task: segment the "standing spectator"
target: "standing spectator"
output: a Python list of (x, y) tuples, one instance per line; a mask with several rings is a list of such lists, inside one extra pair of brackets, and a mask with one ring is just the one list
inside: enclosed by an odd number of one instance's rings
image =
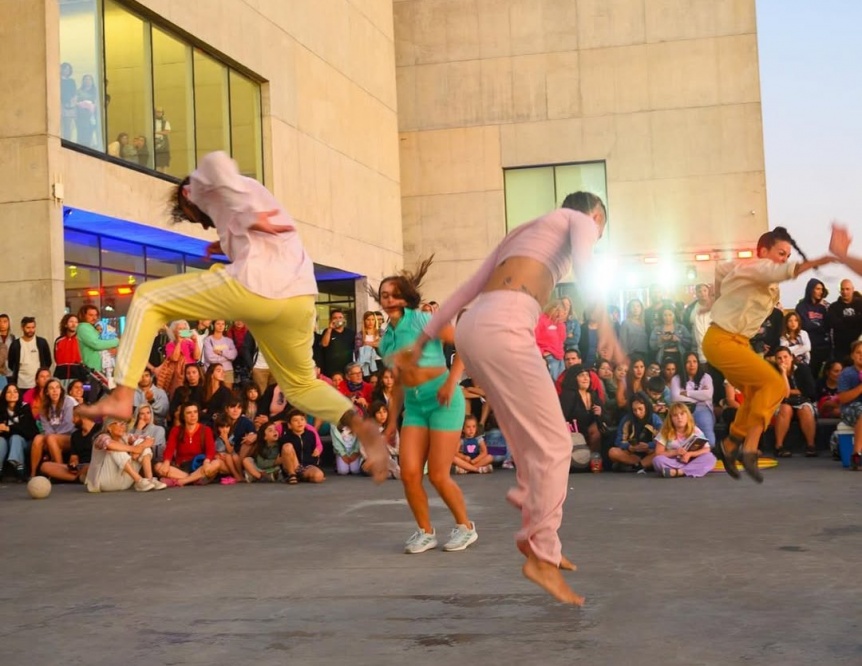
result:
[(76, 116), (77, 86), (75, 79), (72, 78), (73, 68), (71, 64), (67, 62), (63, 62), (60, 66), (61, 82), (60, 80), (61, 102), (61, 139), (70, 141), (74, 140), (74, 132)]
[(52, 360), (49, 344), (46, 339), (36, 336), (36, 319), (31, 316), (26, 316), (21, 319), (22, 336), (11, 343), (8, 356), (8, 366), (12, 373), (10, 383), (15, 383), (21, 391), (32, 388), (36, 385), (36, 374), (40, 368), (50, 368)]
[(713, 299), (712, 290), (708, 284), (697, 284), (696, 289), (696, 299), (686, 309), (683, 322), (688, 328), (692, 336), (692, 349), (696, 353), (701, 364), (706, 364), (706, 359), (702, 349), (702, 340), (712, 321), (711, 310)]
[(565, 350), (574, 349), (579, 349), (579, 345), (581, 333), (581, 326), (575, 313), (574, 313), (572, 301), (568, 296), (564, 296), (561, 300), (565, 320), (566, 336), (564, 346)]
[(598, 357), (599, 338), (598, 333), (600, 327), (600, 323), (603, 319), (602, 304), (597, 303), (586, 307), (584, 315), (584, 323), (581, 328), (581, 337), (579, 343), (579, 352), (583, 363), (589, 367), (593, 367)]
[(369, 377), (377, 372), (380, 357), (377, 351), (380, 339), (380, 333), (377, 319), (373, 311), (366, 311), (363, 316), (363, 324), (362, 331), (356, 334), (356, 361), (361, 365), (364, 379), (368, 381)]
[(54, 376), (60, 380), (67, 389), (72, 379), (84, 379), (87, 373), (83, 365), (76, 333), (78, 325), (78, 319), (76, 315), (68, 313), (64, 315), (60, 322), (60, 335), (54, 342), (54, 354), (55, 364)]
[(811, 347), (811, 358), (809, 363), (813, 376), (818, 376), (824, 362), (833, 356), (831, 333), (831, 325), (828, 314), (828, 305), (826, 299), (828, 292), (823, 282), (816, 278), (812, 278), (807, 283), (804, 298), (799, 301), (796, 307), (796, 311), (799, 315), (802, 328), (809, 336)]
[(163, 107), (155, 107), (154, 132), (155, 166), (156, 170), (165, 174), (170, 166), (171, 157), (170, 150), (170, 139), (171, 127), (170, 122), (166, 119)]
[(329, 325), (322, 335), (321, 344), (323, 359), (322, 371), (324, 375), (331, 377), (335, 372), (343, 372), (348, 363), (352, 362), (355, 339), (355, 331), (347, 327), (346, 319), (343, 310), (336, 308), (331, 311)]
[(203, 358), (203, 353), (205, 340), (212, 332), (212, 327), (213, 323), (212, 320), (198, 320), (195, 326), (194, 330), (197, 336), (196, 340), (201, 354), (200, 358)]
[(165, 427), (170, 409), (170, 403), (169, 398), (165, 390), (155, 385), (152, 371), (147, 367), (143, 372), (134, 396), (133, 403), (134, 407), (137, 408), (143, 405), (148, 405), (151, 409), (154, 422), (157, 426)]
[(201, 351), (197, 343), (197, 332), (191, 329), (187, 321), (183, 320), (177, 320), (171, 323), (171, 330), (173, 333), (174, 339), (166, 345), (166, 357), (178, 360), (178, 356), (175, 352), (179, 347), (179, 352), (187, 365), (197, 363), (200, 359)]
[(563, 358), (567, 332), (565, 322), (565, 313), (560, 301), (552, 300), (545, 307), (538, 320), (534, 333), (539, 350), (543, 357), (552, 379), (555, 383), (565, 369)]
[(119, 344), (119, 340), (115, 338), (109, 339), (102, 339), (96, 325), (100, 319), (100, 310), (94, 305), (88, 304), (81, 307), (78, 314), (77, 338), (83, 365), (90, 369), (102, 373), (104, 368), (101, 351), (115, 349)]
[(255, 340), (242, 320), (234, 320), (231, 326), (226, 332), (226, 336), (232, 340), (237, 351), (237, 356), (233, 363), (234, 369), (234, 384), (247, 384), (252, 378), (252, 368), (254, 367), (257, 348)]
[(838, 398), (841, 404), (841, 421), (854, 429), (853, 451), (851, 459), (851, 467), (854, 471), (862, 467), (862, 417), (862, 375), (862, 341), (858, 340), (852, 343), (850, 352), (853, 364), (842, 371), (838, 379)]
[(795, 358), (797, 363), (810, 364), (811, 356), (811, 346), (810, 339), (806, 331), (801, 328), (801, 321), (797, 311), (792, 311), (785, 315), (783, 333), (780, 339), (780, 345), (789, 349), (791, 353)]
[(829, 318), (832, 328), (835, 357), (843, 362), (850, 354), (850, 344), (862, 336), (862, 295), (855, 291), (853, 284), (848, 278), (840, 282), (840, 298), (829, 306)]
[(97, 130), (98, 124), (98, 94), (93, 76), (89, 74), (84, 74), (81, 80), (81, 84), (77, 91), (75, 108), (77, 137), (76, 135), (76, 143), (89, 148), (101, 149), (101, 129)]
[(649, 356), (649, 343), (644, 322), (644, 305), (639, 299), (631, 299), (626, 306), (626, 316), (620, 327), (620, 343), (627, 356), (638, 355), (645, 359)]
[(681, 324), (676, 322), (674, 310), (668, 306), (661, 311), (661, 322), (653, 328), (650, 339), (650, 347), (655, 353), (655, 359), (661, 365), (666, 358), (671, 358), (676, 362), (678, 368), (682, 363), (682, 359), (691, 347), (691, 336), (687, 328)]
[(139, 135), (134, 137), (132, 144), (135, 151), (135, 157), (138, 164), (146, 168), (150, 168), (150, 151), (147, 142), (146, 137), (142, 135)]
[(233, 361), (237, 358), (238, 354), (235, 344), (229, 337), (225, 335), (226, 324), (225, 320), (214, 320), (213, 325), (213, 332), (204, 339), (203, 346), (203, 355), (204, 363), (207, 368), (214, 363), (221, 365), (224, 371), (224, 383), (229, 389), (233, 387), (235, 380)]
[(4, 313), (0, 315), (0, 388), (6, 385), (11, 376), (11, 372), (8, 367), (8, 354), (11, 343), (15, 340), (15, 336), (10, 332), (10, 319), (8, 315)]

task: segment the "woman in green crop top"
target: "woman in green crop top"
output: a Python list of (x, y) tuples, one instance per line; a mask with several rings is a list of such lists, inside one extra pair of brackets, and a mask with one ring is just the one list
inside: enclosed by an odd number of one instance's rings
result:
[(407, 501), (418, 525), (417, 530), (405, 545), (405, 552), (412, 554), (421, 553), (437, 546), (436, 532), (431, 524), (427, 495), (423, 486), (423, 470), (427, 462), (429, 479), (454, 516), (456, 525), (443, 549), (447, 551), (464, 550), (478, 539), (474, 524), (469, 521), (463, 495), (450, 474), (454, 458), (459, 446), (465, 411), (465, 400), (458, 383), (464, 366), (456, 356), (451, 372), (447, 370), (441, 342), (453, 343), (455, 329), (450, 325), (443, 330), (438, 338), (426, 345), (417, 365), (408, 364), (414, 343), (431, 316), (419, 310), (421, 299), (419, 287), (431, 263), (430, 258), (421, 264), (415, 274), (405, 271), (386, 278), (381, 282), (376, 298), (390, 319), (378, 348), (387, 365), (393, 368), (398, 380), (389, 407), (390, 419), (383, 436), (391, 438), (403, 402), (405, 412), (400, 437), (400, 451), (401, 477)]

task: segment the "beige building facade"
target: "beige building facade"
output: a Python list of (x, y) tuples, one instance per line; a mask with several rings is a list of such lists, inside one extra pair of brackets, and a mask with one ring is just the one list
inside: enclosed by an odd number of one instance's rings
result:
[[(165, 203), (176, 182), (208, 150), (227, 149), (246, 173), (262, 180), (298, 221), (305, 244), (320, 270), (322, 315), (333, 302), (361, 311), (368, 306), (364, 285), (435, 252), (427, 295), (442, 301), (519, 218), (549, 200), (529, 194), (535, 167), (553, 170), (558, 188), (576, 183), (593, 184), (607, 200), (611, 219), (603, 252), (637, 266), (651, 255), (676, 257), (680, 265), (694, 263), (694, 253), (710, 252), (709, 260), (695, 266), (702, 280), (719, 254), (750, 247), (767, 224), (754, 0), (323, 0), (314, 3), (261, 0), (0, 0), (0, 81), (11, 91), (0, 110), (0, 223), (5, 243), (0, 282), (0, 310), (11, 315), (15, 333), (20, 316), (36, 315), (41, 335), (51, 338), (61, 314), (88, 300), (122, 314), (140, 281), (205, 267), (201, 249), (212, 237), (189, 225), (169, 225)], [(159, 160), (166, 116), (170, 120), (171, 164)]]
[[(603, 162), (610, 221), (604, 251), (610, 255), (605, 278), (625, 277), (624, 266), (638, 269), (616, 287), (629, 291), (664, 277), (672, 263), (677, 287), (711, 279), (714, 260), (751, 247), (767, 226), (763, 145), (754, 0), (405, 0), (394, 3), (405, 262), (434, 253), (439, 270), (432, 272), (431, 290), (443, 296), (466, 277), (512, 223), (506, 169)], [(560, 191), (554, 205), (568, 192)]]

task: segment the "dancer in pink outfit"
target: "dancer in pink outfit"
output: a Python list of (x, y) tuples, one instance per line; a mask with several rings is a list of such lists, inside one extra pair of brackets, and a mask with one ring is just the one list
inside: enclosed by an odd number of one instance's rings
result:
[[(522, 527), (515, 537), (519, 549), (527, 558), (522, 573), (562, 602), (580, 605), (585, 600), (567, 585), (559, 568), (574, 568), (562, 555), (558, 533), (567, 487), (572, 443), (553, 383), (537, 345), (534, 332), (540, 314), (556, 284), (572, 265), (578, 278), (583, 277), (595, 242), (601, 237), (606, 221), (606, 208), (598, 196), (581, 191), (565, 197), (562, 207), (519, 227), (503, 239), (477, 272), (443, 304), (416, 341), (412, 357), (418, 362), (422, 348), (466, 305), (473, 303), (457, 323), (455, 343), (471, 377), (484, 389), (512, 452), (517, 471), (517, 486), (508, 493), (508, 500), (522, 511)], [(616, 361), (625, 359), (605, 312), (598, 331), (600, 356)], [(537, 438), (535, 423), (544, 424)]]

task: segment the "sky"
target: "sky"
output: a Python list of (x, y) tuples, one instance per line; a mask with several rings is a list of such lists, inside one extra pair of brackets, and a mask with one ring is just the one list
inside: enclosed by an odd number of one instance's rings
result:
[[(845, 223), (857, 239), (851, 249), (853, 255), (862, 255), (862, 82), (862, 0), (756, 0), (769, 226), (785, 226), (810, 259), (827, 253), (830, 221), (834, 219)], [(839, 280), (850, 277), (858, 291), (862, 291), (862, 279), (839, 264), (822, 267), (819, 274), (810, 272), (793, 281), (782, 284), (782, 306), (793, 307), (802, 296), (808, 279), (818, 276), (830, 290), (829, 301), (837, 297)]]

